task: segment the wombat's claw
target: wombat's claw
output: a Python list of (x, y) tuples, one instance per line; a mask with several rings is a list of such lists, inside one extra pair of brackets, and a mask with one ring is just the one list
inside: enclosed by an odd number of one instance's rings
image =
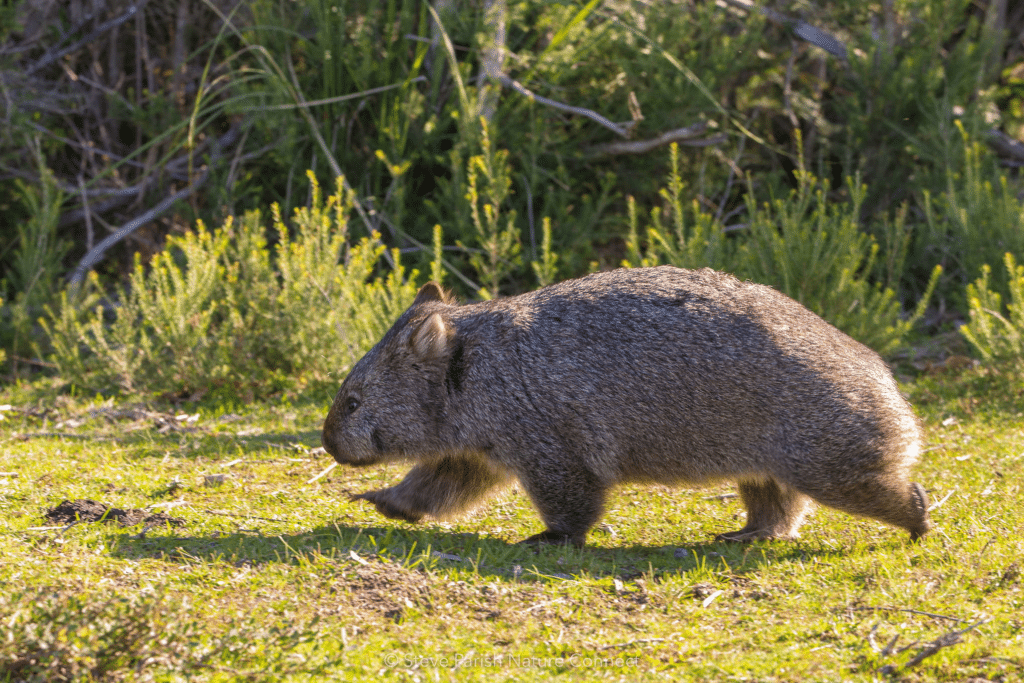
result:
[(365, 500), (374, 504), (378, 512), (387, 518), (403, 520), (412, 523), (416, 523), (422, 518), (422, 514), (410, 512), (397, 507), (389, 501), (382, 495), (385, 491), (371, 491), (366, 493), (349, 495), (351, 501)]
[(542, 544), (567, 545), (574, 545), (581, 548), (583, 545), (582, 541), (575, 541), (570, 535), (553, 531), (547, 530), (531, 536), (519, 542), (519, 544), (536, 546)]

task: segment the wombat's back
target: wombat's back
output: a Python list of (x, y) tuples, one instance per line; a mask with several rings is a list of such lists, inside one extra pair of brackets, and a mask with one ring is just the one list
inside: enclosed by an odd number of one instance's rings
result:
[[(523, 394), (529, 398), (526, 420), (543, 423), (519, 433), (526, 440), (538, 433), (553, 433), (579, 445), (579, 451), (606, 480), (702, 480), (718, 477), (787, 475), (804, 468), (806, 477), (821, 469), (912, 462), (919, 438), (916, 420), (882, 360), (872, 351), (842, 333), (799, 304), (776, 291), (707, 269), (694, 272), (666, 266), (599, 273), (484, 306), (488, 316), (501, 312), (503, 330), (494, 340), (505, 359), (514, 358)], [(477, 306), (458, 308), (470, 317)], [(500, 360), (496, 365), (484, 371), (502, 372)]]

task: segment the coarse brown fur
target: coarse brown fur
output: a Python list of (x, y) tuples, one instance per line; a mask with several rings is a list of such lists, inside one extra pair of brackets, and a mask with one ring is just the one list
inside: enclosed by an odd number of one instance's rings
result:
[(721, 539), (795, 538), (811, 500), (907, 529), (915, 540), (930, 529), (925, 491), (908, 477), (922, 444), (919, 425), (882, 358), (777, 291), (707, 269), (691, 271), (665, 266), (598, 273), (511, 298), (458, 306), (434, 283), (423, 286), (413, 304), (346, 377), (323, 424), (322, 445), (340, 463), (364, 465), (399, 459), (417, 462), (403, 481), (392, 487), (359, 495), (388, 517), (416, 521), (426, 515), (449, 518), (468, 509), (502, 486), (518, 479), (548, 527), (526, 541), (581, 543), (601, 514), (608, 490), (620, 482), (700, 483), (724, 479), (736, 480), (747, 511), (747, 526)]

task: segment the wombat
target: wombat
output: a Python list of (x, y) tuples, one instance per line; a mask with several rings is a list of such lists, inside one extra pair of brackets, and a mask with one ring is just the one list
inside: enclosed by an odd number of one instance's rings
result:
[(609, 490), (618, 483), (698, 484), (723, 479), (736, 480), (747, 514), (744, 528), (718, 536), (721, 540), (795, 539), (811, 500), (907, 529), (915, 541), (931, 528), (924, 489), (907, 478), (922, 445), (919, 424), (881, 357), (783, 294), (710, 269), (691, 271), (663, 265), (598, 273), (513, 297), (459, 306), (435, 283), (425, 284), (408, 310), (353, 368), (342, 384), (323, 424), (322, 445), (338, 462), (361, 466), (401, 459), (417, 463), (400, 484), (352, 497), (372, 502), (383, 516), (415, 522), (428, 515), (444, 519), (465, 511), (503, 485), (518, 479), (548, 527), (523, 542), (580, 544), (600, 516)]

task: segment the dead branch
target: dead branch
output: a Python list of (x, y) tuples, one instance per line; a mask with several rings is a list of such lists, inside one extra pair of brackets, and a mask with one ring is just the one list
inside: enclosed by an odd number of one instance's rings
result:
[[(209, 174), (209, 167), (204, 167), (190, 185), (168, 197), (151, 209), (125, 224), (118, 230), (104, 239), (84, 256), (76, 267), (69, 279), (69, 284), (72, 289), (77, 289), (88, 271), (103, 258), (106, 251), (143, 225), (152, 221), (180, 200), (191, 196), (205, 181)], [(212, 146), (210, 164), (214, 163), (222, 154), (222, 148), (229, 146), (239, 134), (240, 125), (236, 124)]]
[(845, 61), (847, 57), (847, 50), (844, 43), (833, 35), (799, 19), (794, 19), (768, 7), (756, 7), (752, 1), (748, 0), (720, 0), (730, 6), (748, 12), (758, 10), (772, 23), (789, 28), (794, 35), (816, 46)]
[[(139, 4), (130, 6), (122, 15), (103, 23), (82, 39), (63, 49), (52, 52), (48, 51), (34, 64), (26, 69), (25, 75), (30, 76), (37, 71), (55, 62), (64, 56), (88, 44), (108, 31), (114, 29), (132, 18), (147, 4), (148, 0), (140, 0)], [(83, 24), (92, 19), (90, 15)]]
[(900, 608), (880, 606), (861, 606), (851, 608), (852, 611), (880, 611), (901, 612), (925, 616), (937, 619), (947, 620), (957, 622), (964, 622), (965, 620), (959, 618), (917, 610), (905, 608)]
[(589, 118), (619, 135), (623, 137), (628, 138), (636, 122), (632, 121), (622, 124), (618, 124), (589, 109), (569, 105), (537, 95), (518, 82), (504, 74), (500, 74), (497, 78), (500, 82), (526, 97), (541, 104), (564, 112)]
[(987, 143), (1000, 157), (1009, 159), (1016, 162), (1024, 162), (1024, 143), (1014, 139), (1005, 133), (996, 129), (993, 129), (988, 131), (985, 137)]
[(175, 202), (188, 197), (204, 183), (208, 175), (208, 169), (204, 168), (196, 178), (192, 184), (168, 197), (151, 209), (125, 224), (116, 232), (103, 240), (83, 257), (69, 279), (69, 284), (72, 289), (77, 289), (87, 272), (102, 259), (105, 252), (140, 227), (152, 221), (172, 206)]
[(640, 141), (616, 142), (595, 146), (589, 151), (593, 154), (644, 154), (656, 148), (675, 142), (684, 146), (701, 147), (721, 144), (727, 140), (727, 135), (721, 133), (699, 140), (691, 139), (705, 132), (708, 126), (707, 122), (701, 122), (689, 126), (673, 130), (662, 134), (655, 138)]
[(916, 666), (929, 657), (948, 647), (952, 647), (960, 642), (963, 635), (989, 621), (989, 617), (985, 616), (966, 628), (945, 633), (923, 647), (920, 652), (902, 666), (889, 665), (882, 667), (881, 672), (888, 675)]
[(927, 511), (930, 512), (936, 509), (945, 503), (956, 491), (956, 489), (954, 489), (949, 492), (940, 500), (934, 503), (929, 506)]

